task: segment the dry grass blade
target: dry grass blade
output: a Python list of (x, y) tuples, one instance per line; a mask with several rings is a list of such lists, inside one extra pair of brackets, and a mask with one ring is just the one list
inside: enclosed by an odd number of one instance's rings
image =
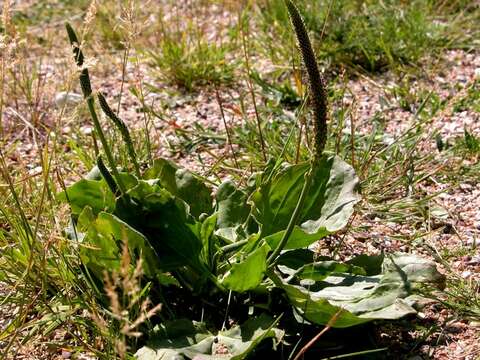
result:
[(300, 360), (309, 349), (310, 348), (334, 325), (336, 321), (343, 311), (343, 309), (340, 309), (330, 320), (327, 325), (304, 346), (300, 350), (295, 357), (294, 360)]

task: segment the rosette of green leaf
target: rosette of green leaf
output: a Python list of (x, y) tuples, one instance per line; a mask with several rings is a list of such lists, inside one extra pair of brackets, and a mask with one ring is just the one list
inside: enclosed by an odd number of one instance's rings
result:
[[(167, 272), (171, 273), (182, 287), (207, 297), (209, 286), (205, 287), (208, 280), (220, 291), (231, 290), (237, 293), (256, 292), (261, 288), (264, 293), (279, 287), (297, 312), (314, 324), (326, 324), (340, 308), (344, 309), (335, 326), (346, 327), (377, 319), (395, 319), (414, 312), (412, 304), (418, 284), (441, 284), (442, 278), (433, 265), (414, 256), (372, 257), (361, 255), (344, 264), (329, 258), (315, 258), (313, 252), (304, 248), (309, 242), (299, 235), (278, 258), (274, 267), (268, 267), (267, 256), (272, 249), (269, 242), (276, 233), (261, 237), (265, 224), (275, 231), (271, 217), (260, 217), (256, 214), (259, 228), (242, 241), (233, 242), (221, 248), (223, 240), (214, 235), (220, 224), (245, 226), (249, 217), (247, 211), (239, 211), (241, 201), (246, 199), (246, 193), (230, 184), (224, 184), (224, 193), (217, 194), (217, 211), (200, 222), (192, 216), (187, 202), (173, 195), (161, 185), (168, 178), (175, 179), (171, 171), (159, 171), (157, 166), (156, 179), (137, 180), (131, 175), (121, 174), (128, 185), (128, 202), (119, 197), (115, 200), (112, 193), (106, 201), (91, 195), (96, 191), (100, 197), (111, 191), (104, 180), (83, 180), (67, 189), (76, 209), (83, 208), (78, 217), (78, 231), (86, 234), (82, 244), (81, 257), (84, 264), (96, 276), (119, 265), (121, 244), (127, 242), (132, 255), (143, 258), (145, 275), (154, 280)], [(315, 222), (307, 214), (327, 211), (324, 216), (326, 223), (344, 225), (348, 216), (340, 214), (350, 205), (339, 200), (347, 182), (347, 193), (352, 193), (351, 202), (359, 197), (355, 192), (356, 180), (353, 175), (350, 183), (333, 176), (321, 177), (330, 180), (311, 189), (321, 189), (321, 195), (310, 195), (305, 204), (302, 219)], [(270, 176), (269, 191), (286, 182), (290, 187), (308, 169), (308, 165), (298, 165), (294, 172), (288, 166)], [(318, 169), (335, 169), (336, 158), (324, 158), (326, 164)], [(86, 185), (93, 187), (86, 192), (88, 199), (81, 199), (80, 193)], [(291, 190), (282, 190), (281, 195), (299, 191), (297, 183)], [(266, 185), (257, 178), (259, 189)], [(269, 202), (262, 209), (275, 208)], [(97, 210), (85, 205), (89, 200)], [(334, 231), (328, 226), (324, 226), (322, 231)], [(272, 195), (270, 199), (274, 204), (278, 202)], [(158, 284), (169, 285), (164, 281), (159, 279)], [(167, 161), (164, 168), (172, 170)], [(293, 206), (282, 200), (283, 206)], [(298, 231), (303, 232), (301, 222)], [(279, 222), (280, 229), (286, 225)], [(264, 211), (269, 215), (275, 211)], [(194, 197), (184, 196), (193, 201)]]
[(185, 319), (162, 324), (155, 330), (154, 341), (137, 351), (135, 355), (138, 360), (181, 360), (186, 358), (191, 359), (223, 359), (238, 360), (247, 358), (261, 342), (267, 339), (273, 339), (278, 342), (283, 338), (284, 332), (275, 327), (278, 321), (266, 315), (262, 314), (230, 329), (213, 334), (206, 329), (205, 324), (190, 321)]
[[(418, 285), (441, 283), (442, 279), (433, 264), (414, 257), (395, 256), (391, 258), (360, 256), (344, 264), (329, 258), (317, 258), (306, 248), (313, 242), (344, 227), (352, 214), (354, 205), (359, 201), (358, 180), (352, 168), (337, 157), (322, 154), (325, 134), (316, 133), (316, 151), (310, 164), (285, 165), (271, 160), (262, 173), (255, 174), (243, 189), (227, 181), (219, 187), (213, 213), (210, 190), (200, 178), (164, 159), (159, 159), (140, 177), (124, 173), (114, 174), (115, 182), (124, 184), (121, 195), (115, 197), (116, 189), (106, 168), (100, 160), (97, 165), (102, 178), (84, 179), (68, 188), (62, 198), (69, 200), (81, 237), (81, 259), (87, 269), (95, 276), (119, 266), (122, 245), (127, 243), (133, 258), (142, 258), (148, 280), (156, 280), (160, 287), (176, 283), (181, 294), (171, 293), (175, 299), (191, 293), (193, 302), (205, 304), (232, 297), (232, 307), (244, 317), (252, 306), (256, 315), (277, 310), (278, 288), (283, 291), (282, 311), (292, 309), (312, 323), (324, 325), (337, 318), (333, 326), (346, 327), (377, 319), (395, 319), (415, 311), (412, 306)], [(145, 349), (145, 356), (173, 358), (200, 356), (210, 358), (218, 355), (214, 342), (229, 332), (212, 334), (194, 326), (189, 333), (158, 335), (161, 343)], [(244, 332), (242, 326), (231, 328), (232, 334), (240, 334), (241, 342), (236, 338), (220, 343), (230, 350), (225, 358), (244, 358), (273, 329), (273, 319), (264, 325), (259, 319), (261, 331), (256, 333), (258, 326), (247, 326), (251, 331)], [(253, 299), (259, 294), (270, 297), (273, 303), (257, 305)], [(214, 326), (219, 324), (218, 314), (207, 314)], [(325, 116), (316, 114), (315, 121), (326, 121)], [(174, 302), (169, 305), (181, 307), (182, 302)], [(304, 24), (293, 19), (298, 27)], [(317, 123), (316, 132), (323, 125)], [(251, 333), (260, 335), (251, 338)]]

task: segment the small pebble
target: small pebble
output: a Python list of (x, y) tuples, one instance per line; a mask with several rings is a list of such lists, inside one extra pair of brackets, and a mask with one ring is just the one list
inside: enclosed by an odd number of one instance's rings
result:
[(421, 318), (419, 319), (424, 319), (426, 318), (426, 314), (422, 312), (418, 312), (417, 315), (417, 317)]
[(478, 254), (477, 256), (473, 256), (468, 262), (468, 265), (480, 265), (480, 257)]
[(79, 94), (73, 93), (61, 92), (55, 95), (55, 103), (58, 108), (61, 108), (65, 106), (71, 106), (75, 105), (79, 103), (83, 100), (83, 97)]
[(475, 77), (477, 78), (480, 78), (480, 68), (476, 68), (474, 72), (475, 73)]

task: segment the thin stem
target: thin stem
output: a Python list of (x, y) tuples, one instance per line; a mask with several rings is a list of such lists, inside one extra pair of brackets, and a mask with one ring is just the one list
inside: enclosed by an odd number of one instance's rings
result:
[(107, 117), (111, 119), (113, 123), (117, 126), (126, 145), (129, 156), (134, 166), (135, 172), (137, 177), (140, 178), (140, 169), (139, 165), (137, 161), (136, 154), (130, 134), (130, 133), (126, 125), (113, 111), (108, 104), (104, 96), (100, 92), (97, 96), (102, 110)]
[(247, 82), (250, 94), (252, 98), (253, 105), (257, 124), (262, 151), (263, 159), (265, 162), (267, 159), (265, 143), (261, 126), (261, 122), (256, 103), (256, 98), (251, 79), (251, 71), (248, 52), (246, 41), (246, 36), (243, 24), (243, 22), (241, 27), (242, 37), (242, 43), (244, 52), (245, 62), (247, 73)]
[(126, 73), (126, 69), (129, 52), (130, 48), (130, 44), (128, 43), (125, 48), (122, 61), (122, 77), (121, 86), (119, 94), (119, 99), (117, 105), (117, 114), (120, 114), (121, 102), (124, 88)]
[[(151, 115), (146, 115), (152, 112), (143, 111), (144, 128), (145, 134), (145, 142), (147, 154), (148, 162), (151, 165), (153, 165), (152, 149), (152, 145), (150, 135), (150, 131), (149, 126), (151, 122)], [(145, 108), (145, 98), (143, 90), (143, 85), (142, 78), (136, 78), (139, 97), (143, 108)], [(138, 56), (136, 56), (134, 64), (139, 71), (140, 64)], [(152, 100), (152, 104), (149, 109), (153, 109), (153, 98)], [(155, 127), (152, 128), (155, 130)]]
[(237, 249), (242, 246), (247, 244), (249, 240), (247, 239), (243, 240), (241, 240), (225, 246), (221, 248), (221, 252), (225, 254), (226, 253), (230, 252)]
[(115, 196), (119, 195), (118, 187), (116, 183), (113, 178), (104, 164), (102, 159), (101, 156), (98, 156), (97, 161), (97, 166), (102, 176), (106, 182), (109, 187), (111, 191)]
[(300, 156), (300, 151), (302, 136), (303, 128), (303, 124), (304, 123), (300, 122), (299, 132), (295, 154), (295, 164), (298, 164)]
[(222, 326), (222, 331), (226, 330), (226, 324), (228, 319), (228, 315), (230, 307), (231, 301), (232, 291), (230, 290), (228, 294), (227, 306), (226, 309), (224, 319)]
[(0, 138), (3, 142), (4, 137), (3, 120), (4, 95), (5, 81), (5, 69), (6, 69), (4, 56), (0, 56), (0, 109)]
[(293, 360), (297, 360), (301, 359), (308, 349), (312, 347), (319, 339), (319, 338), (327, 332), (334, 324), (343, 311), (342, 307), (340, 310), (335, 314), (333, 316), (329, 321), (325, 328), (324, 328), (305, 345), (297, 354)]
[(244, 240), (241, 240), (225, 246), (218, 250), (213, 256), (212, 262), (216, 264), (218, 257), (224, 255), (241, 247), (247, 244), (248, 243), (248, 239)]
[(233, 158), (235, 165), (236, 168), (239, 168), (239, 166), (233, 146), (230, 133), (226, 120), (224, 112), (223, 104), (221, 98), (220, 98), (217, 86), (215, 84), (215, 92), (217, 101), (220, 109), (221, 115), (225, 128), (228, 142)]
[(121, 179), (119, 174), (112, 154), (108, 143), (105, 137), (97, 116), (94, 106), (94, 99), (91, 95), (87, 99), (87, 103), (90, 114), (95, 127), (95, 131), (100, 140), (112, 172), (115, 179), (122, 194), (126, 194), (126, 189)]
[[(350, 115), (350, 127), (351, 135), (350, 133), (351, 151), (351, 159), (352, 167), (355, 169), (355, 121), (355, 115), (356, 111), (355, 107), (354, 108)], [(354, 106), (355, 106), (355, 102), (354, 101)]]

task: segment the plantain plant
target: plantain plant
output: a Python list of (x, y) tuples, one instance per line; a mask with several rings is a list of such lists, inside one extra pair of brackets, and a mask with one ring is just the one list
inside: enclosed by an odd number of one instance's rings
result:
[[(359, 199), (358, 180), (352, 167), (337, 157), (325, 153), (328, 108), (324, 85), (303, 21), (293, 1), (285, 0), (308, 76), (313, 118), (314, 143), (311, 161), (293, 165), (273, 160), (268, 161), (263, 172), (254, 173), (243, 188), (228, 180), (214, 191), (196, 175), (166, 159), (156, 159), (150, 167), (141, 172), (127, 127), (109, 107), (103, 95), (98, 95), (100, 107), (119, 129), (126, 144), (134, 170), (132, 174), (117, 168), (97, 117), (87, 69), (81, 69), (80, 82), (110, 169), (98, 158), (98, 171), (70, 186), (59, 196), (70, 204), (77, 238), (81, 241), (80, 254), (83, 272), (101, 290), (104, 272), (119, 270), (122, 266), (122, 246), (127, 245), (134, 263), (141, 260), (145, 282), (151, 285), (150, 297), (153, 302), (162, 302), (164, 310), (153, 321), (155, 326), (145, 329), (136, 356), (140, 359), (216, 358), (242, 359), (273, 344), (292, 349), (300, 328), (326, 325), (343, 328), (381, 319), (397, 319), (416, 312), (413, 306), (420, 290), (429, 285), (441, 286), (443, 279), (431, 262), (406, 254), (359, 255), (341, 263), (332, 257), (319, 257), (310, 245), (346, 227)], [(73, 29), (66, 25), (79, 68), (83, 63), (83, 56)]]

